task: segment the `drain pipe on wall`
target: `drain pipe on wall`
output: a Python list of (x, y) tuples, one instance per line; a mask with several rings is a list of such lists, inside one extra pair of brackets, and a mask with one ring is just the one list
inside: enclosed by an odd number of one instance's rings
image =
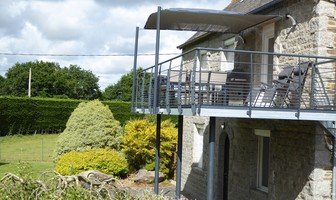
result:
[(294, 17), (290, 16), (292, 15), (286, 14), (286, 18), (290, 20), (292, 23), (292, 25), (293, 27), (297, 25), (296, 20), (295, 21)]
[(336, 139), (335, 134), (332, 134), (334, 139), (333, 144), (333, 161), (332, 178), (332, 190), (331, 197), (332, 195), (332, 200), (336, 200)]

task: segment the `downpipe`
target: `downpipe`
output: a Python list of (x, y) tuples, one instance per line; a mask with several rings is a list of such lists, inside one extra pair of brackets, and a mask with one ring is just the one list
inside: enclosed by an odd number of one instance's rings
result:
[(334, 140), (333, 143), (333, 162), (332, 179), (332, 190), (331, 197), (332, 195), (332, 200), (336, 200), (336, 138), (334, 134), (333, 135)]

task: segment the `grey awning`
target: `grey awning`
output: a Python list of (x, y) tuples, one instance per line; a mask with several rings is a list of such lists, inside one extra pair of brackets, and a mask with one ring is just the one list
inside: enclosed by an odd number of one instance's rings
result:
[[(270, 15), (263, 15), (245, 14), (233, 12), (213, 10), (197, 9), (187, 9), (176, 8), (172, 9), (166, 9), (161, 11), (160, 16), (160, 30), (183, 30), (192, 31), (215, 32), (238, 33), (246, 29), (268, 21), (281, 18), (280, 16)], [(150, 15), (145, 25), (144, 29), (156, 29), (157, 12)]]

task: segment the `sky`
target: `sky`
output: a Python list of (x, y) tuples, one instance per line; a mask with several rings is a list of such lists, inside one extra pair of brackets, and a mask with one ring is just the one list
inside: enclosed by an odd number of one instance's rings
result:
[[(40, 60), (60, 63), (60, 67), (68, 67), (72, 64), (79, 66), (83, 69), (92, 71), (99, 79), (99, 85), (102, 91), (108, 86), (116, 83), (123, 74), (129, 73), (133, 66), (133, 60), (136, 26), (140, 28), (139, 37), (138, 66), (147, 67), (154, 65), (154, 56), (144, 55), (143, 54), (155, 54), (155, 31), (143, 29), (149, 15), (157, 10), (160, 5), (162, 9), (173, 8), (185, 8), (224, 9), (230, 0), (202, 0), (196, 1), (190, 0), (77, 0), (0, 0), (0, 75), (4, 76), (8, 69), (16, 63)], [(168, 31), (161, 31), (160, 54), (181, 53), (176, 47), (181, 44), (194, 34), (194, 32)], [(173, 55), (160, 56), (160, 61), (164, 61)], [(99, 56), (86, 56), (88, 55), (101, 55)], [(70, 56), (58, 56), (60, 55), (72, 55)]]

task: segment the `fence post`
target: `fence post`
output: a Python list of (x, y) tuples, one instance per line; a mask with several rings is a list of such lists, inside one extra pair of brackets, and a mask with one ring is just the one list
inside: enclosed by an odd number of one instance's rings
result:
[(43, 137), (42, 140), (42, 161), (44, 161), (44, 146)]

